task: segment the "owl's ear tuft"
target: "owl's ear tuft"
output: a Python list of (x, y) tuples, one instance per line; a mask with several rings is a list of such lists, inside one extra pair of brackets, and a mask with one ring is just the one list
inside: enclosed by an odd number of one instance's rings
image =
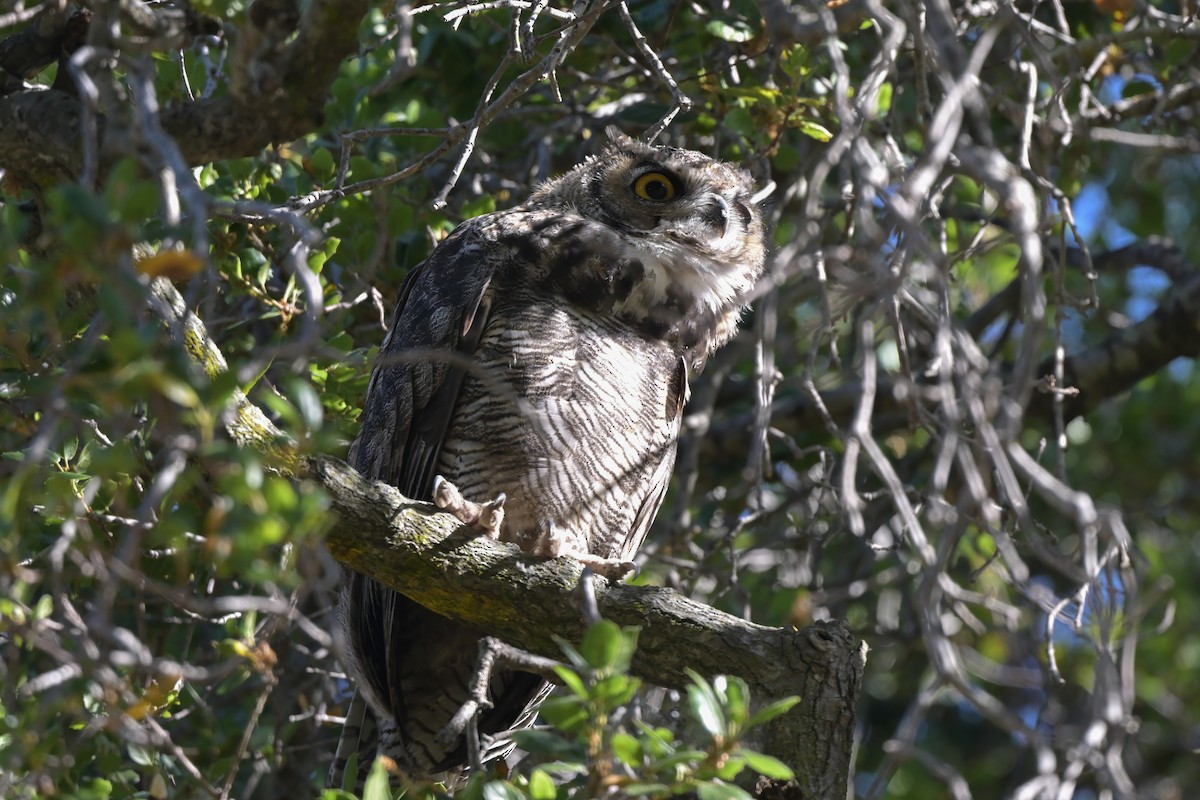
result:
[(609, 140), (608, 152), (615, 153), (633, 154), (642, 158), (653, 158), (659, 149), (636, 138), (629, 136), (613, 125), (608, 125), (605, 130), (606, 135)]
[(618, 147), (627, 147), (635, 141), (614, 125), (608, 125), (605, 129), (605, 134), (612, 144)]

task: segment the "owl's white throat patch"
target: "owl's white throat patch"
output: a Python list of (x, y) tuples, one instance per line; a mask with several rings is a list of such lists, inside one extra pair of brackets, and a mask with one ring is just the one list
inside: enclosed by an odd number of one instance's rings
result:
[[(654, 307), (683, 300), (687, 305), (707, 313), (720, 314), (737, 304), (738, 300), (752, 288), (748, 279), (748, 271), (736, 262), (726, 263), (704, 255), (695, 246), (666, 237), (643, 237), (632, 241), (626, 239), (624, 256), (642, 263), (643, 277), (623, 303), (615, 309), (619, 314), (634, 315)], [(737, 225), (729, 225), (721, 242), (728, 237), (736, 237)]]

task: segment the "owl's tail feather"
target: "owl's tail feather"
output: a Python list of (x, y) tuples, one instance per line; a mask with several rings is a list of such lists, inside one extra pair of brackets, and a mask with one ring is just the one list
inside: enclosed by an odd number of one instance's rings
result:
[[(366, 777), (375, 758), (380, 736), (375, 716), (361, 694), (356, 689), (348, 707), (345, 721), (328, 775), (326, 784), (328, 788), (341, 788), (361, 795)], [(349, 777), (352, 782), (348, 784), (346, 772), (352, 757), (357, 756), (354, 774)]]

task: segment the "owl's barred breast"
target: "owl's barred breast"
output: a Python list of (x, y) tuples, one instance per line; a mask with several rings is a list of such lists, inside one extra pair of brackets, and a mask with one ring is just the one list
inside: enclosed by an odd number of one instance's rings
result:
[[(441, 475), (474, 505), (506, 493), (500, 537), (537, 556), (555, 553), (629, 561), (643, 541), (668, 489), (689, 373), (736, 333), (738, 319), (763, 268), (764, 232), (749, 174), (694, 151), (651, 146), (610, 131), (610, 147), (536, 190), (523, 204), (463, 222), (406, 276), (368, 391), (350, 461), (366, 477), (389, 482), (413, 499), (432, 499), (435, 476)], [(345, 572), (337, 620), (346, 645), (345, 664), (379, 731), (340, 748), (330, 784), (353, 751), (367, 764), (375, 753), (389, 755), (411, 777), (453, 771), (468, 761), (466, 736), (449, 724), (469, 696), (482, 632), (450, 621), (361, 574)], [(511, 728), (530, 724), (549, 685), (535, 674), (499, 669), (490, 675), (488, 708), (477, 719), (486, 759), (507, 750)]]
[(488, 497), (502, 490), (508, 497), (502, 540), (520, 543), (551, 524), (582, 539), (583, 549), (603, 557), (629, 557), (641, 542), (628, 540), (636, 516), (654, 486), (653, 473), (673, 461), (684, 378), (680, 359), (667, 344), (644, 337), (629, 322), (576, 308), (554, 296), (531, 297), (518, 290), (492, 307), (489, 322), (477, 350), (480, 371), (465, 377), (438, 464), (440, 472), (469, 496)]

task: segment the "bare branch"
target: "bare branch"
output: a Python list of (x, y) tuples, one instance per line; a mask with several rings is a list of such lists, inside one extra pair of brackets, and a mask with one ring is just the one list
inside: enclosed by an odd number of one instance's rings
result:
[[(584, 567), (572, 558), (541, 560), (524, 555), (518, 548), (473, 535), (453, 516), (405, 498), (386, 484), (368, 482), (346, 464), (324, 456), (301, 461), (292, 457), (277, 462), (295, 476), (314, 478), (330, 497), (334, 514), (325, 542), (340, 562), (410, 597), (431, 610), (547, 658), (559, 654), (556, 636), (578, 641), (588, 624), (573, 598)], [(810, 797), (841, 797), (849, 774), (851, 734), (864, 661), (861, 645), (840, 625), (820, 625), (801, 631), (758, 626), (687, 599), (668, 589), (597, 583), (596, 599), (601, 615), (618, 623), (642, 627), (632, 670), (659, 686), (684, 686), (687, 666), (705, 675), (729, 674), (744, 677), (762, 704), (798, 693), (802, 703), (772, 724), (765, 750), (794, 766)], [(224, 369), (224, 359), (170, 283), (160, 278), (152, 284), (154, 307), (172, 332), (206, 371)], [(275, 457), (282, 451), (277, 431), (240, 392), (233, 400), (226, 428), (235, 441)], [(819, 719), (822, 735), (812, 734)]]

